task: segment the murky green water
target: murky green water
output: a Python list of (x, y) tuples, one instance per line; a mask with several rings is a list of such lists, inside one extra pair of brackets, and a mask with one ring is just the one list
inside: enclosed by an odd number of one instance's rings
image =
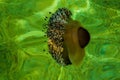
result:
[[(120, 80), (120, 46), (119, 48), (120, 42), (120, 1), (118, 0), (0, 0), (0, 80)], [(42, 31), (43, 27), (43, 23), (45, 23), (44, 17), (46, 16), (50, 16), (49, 11), (53, 12), (60, 7), (66, 7), (71, 10), (73, 14), (72, 18), (79, 21), (86, 29), (90, 32), (91, 38), (89, 45), (85, 48), (86, 54), (84, 59), (81, 65), (80, 66), (76, 66), (70, 65), (71, 66), (62, 67), (56, 63), (54, 59), (48, 54), (47, 39), (44, 35), (45, 35), (44, 31)]]

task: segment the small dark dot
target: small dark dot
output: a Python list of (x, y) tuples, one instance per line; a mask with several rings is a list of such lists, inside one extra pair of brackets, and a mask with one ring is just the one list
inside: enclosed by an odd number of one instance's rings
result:
[(48, 41), (43, 41), (46, 42)]
[(44, 37), (47, 37), (47, 35), (44, 35)]
[(45, 49), (42, 50), (45, 52)]
[(51, 14), (51, 12), (48, 13)]

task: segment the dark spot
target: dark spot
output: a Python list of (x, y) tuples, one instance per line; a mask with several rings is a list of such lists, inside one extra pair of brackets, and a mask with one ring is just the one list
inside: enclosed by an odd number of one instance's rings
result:
[(42, 50), (45, 52), (45, 49)]
[(51, 14), (51, 12), (48, 13)]
[(79, 44), (81, 47), (82, 48), (83, 48), (88, 44), (90, 40), (90, 36), (89, 32), (85, 29), (81, 27), (78, 29), (78, 34)]
[(47, 35), (44, 35), (44, 37), (47, 37)]
[(48, 41), (43, 41), (46, 42)]

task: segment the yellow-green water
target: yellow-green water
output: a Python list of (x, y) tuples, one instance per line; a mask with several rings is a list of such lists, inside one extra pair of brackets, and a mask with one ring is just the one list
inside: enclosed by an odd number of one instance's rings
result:
[[(120, 42), (120, 0), (0, 0), (0, 80), (120, 80), (120, 46), (119, 48)], [(77, 20), (90, 32), (91, 38), (90, 42), (86, 48), (85, 47), (86, 54), (82, 63), (80, 66), (76, 66), (70, 65), (71, 66), (62, 67), (56, 63), (56, 62), (51, 56), (48, 52), (47, 42), (44, 42), (48, 40), (46, 39), (48, 38), (44, 37), (45, 31), (42, 31), (43, 27), (43, 23), (45, 23), (44, 17), (46, 16), (50, 16), (49, 11), (53, 12), (60, 7), (65, 7), (71, 10), (73, 14), (72, 17), (73, 19)], [(45, 49), (47, 51), (42, 51)]]

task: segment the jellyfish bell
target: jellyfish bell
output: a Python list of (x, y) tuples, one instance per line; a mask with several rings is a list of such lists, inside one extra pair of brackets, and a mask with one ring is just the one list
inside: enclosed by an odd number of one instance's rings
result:
[[(67, 49), (68, 55), (70, 60), (72, 64), (77, 65), (79, 65), (83, 59), (85, 55), (85, 51), (84, 48), (88, 43), (90, 39), (90, 36), (87, 30), (81, 27), (78, 21), (72, 20), (69, 24), (65, 24), (65, 28), (64, 41), (64, 45)], [(62, 54), (67, 54), (65, 52)]]
[(67, 8), (62, 8), (58, 9), (55, 13), (51, 14), (53, 15), (49, 18), (48, 23), (47, 33), (48, 41), (49, 51), (52, 56), (57, 62), (58, 63), (62, 65), (68, 65), (72, 64), (75, 65), (79, 65), (83, 59), (85, 55), (85, 51), (84, 49), (85, 47), (88, 43), (90, 39), (90, 36), (87, 30), (83, 28), (79, 22), (75, 20), (72, 20), (71, 17), (72, 14), (71, 13)]

